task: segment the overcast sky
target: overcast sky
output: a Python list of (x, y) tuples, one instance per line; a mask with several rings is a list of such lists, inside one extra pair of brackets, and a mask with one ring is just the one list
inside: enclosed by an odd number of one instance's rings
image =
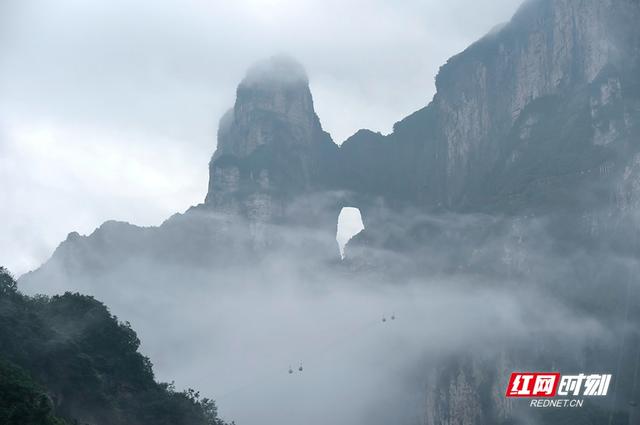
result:
[(300, 60), (308, 71), (317, 112), (324, 127), (338, 144), (361, 127), (387, 133), (400, 118), (427, 104), (434, 93), (434, 77), (440, 65), (497, 24), (509, 19), (521, 0), (405, 0), (165, 0), (1, 0), (0, 5), (0, 218), (0, 263), (18, 275), (40, 265), (71, 230), (87, 234), (105, 220), (114, 219), (155, 226), (174, 213), (203, 201), (207, 184), (207, 163), (215, 148), (215, 133), (220, 115), (233, 104), (236, 86), (249, 64), (273, 54), (286, 53)]

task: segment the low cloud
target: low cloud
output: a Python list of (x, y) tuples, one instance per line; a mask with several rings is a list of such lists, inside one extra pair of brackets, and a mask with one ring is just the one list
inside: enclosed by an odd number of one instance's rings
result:
[[(204, 238), (218, 241), (220, 245), (203, 245), (200, 250), (209, 261), (190, 267), (168, 259), (158, 261), (155, 252), (166, 252), (161, 246), (178, 247), (179, 240), (158, 238), (151, 249), (130, 257), (127, 245), (119, 241), (120, 250), (95, 251), (89, 244), (83, 249), (103, 261), (99, 272), (90, 267), (56, 278), (55, 273), (25, 277), (20, 283), (23, 291), (56, 293), (72, 289), (91, 294), (104, 301), (119, 318), (130, 321), (141, 337), (143, 352), (151, 357), (160, 380), (175, 380), (178, 388), (193, 387), (217, 400), (222, 416), (242, 424), (360, 424), (418, 424), (425, 411), (426, 384), (443, 361), (468, 356), (487, 359), (493, 366), (498, 358), (511, 358), (511, 367), (526, 365), (544, 351), (547, 360), (575, 359), (586, 345), (610, 344), (617, 327), (598, 311), (587, 308), (571, 295), (582, 289), (593, 306), (593, 289), (576, 277), (566, 280), (563, 288), (552, 287), (553, 275), (567, 276), (574, 267), (596, 262), (602, 267), (616, 261), (614, 254), (554, 256), (543, 243), (550, 238), (546, 223), (537, 219), (515, 225), (508, 219), (495, 219), (489, 228), (483, 215), (403, 216), (408, 228), (413, 230), (427, 222), (449, 238), (449, 245), (435, 241), (421, 249), (392, 254), (380, 247), (376, 257), (391, 265), (401, 256), (409, 263), (421, 263), (429, 270), (406, 268), (402, 262), (372, 273), (352, 271), (347, 263), (317, 261), (305, 247), (322, 247), (336, 245), (331, 235), (313, 229), (278, 227), (272, 229), (279, 239), (279, 246), (258, 257), (235, 255), (238, 263), (233, 265), (219, 255), (233, 250), (219, 232)], [(145, 240), (126, 236), (115, 226), (95, 240)], [(463, 243), (476, 250), (478, 258), (450, 257)], [(227, 231), (243, 238), (242, 223), (226, 221)], [(624, 294), (624, 287), (614, 280), (608, 283), (609, 294)], [(518, 247), (524, 257), (515, 262), (504, 254)], [(200, 216), (182, 216), (184, 232), (188, 232), (190, 221)], [(479, 263), (492, 265), (484, 270), (475, 268)], [(483, 224), (485, 232), (469, 232)], [(509, 357), (519, 350), (529, 354)]]

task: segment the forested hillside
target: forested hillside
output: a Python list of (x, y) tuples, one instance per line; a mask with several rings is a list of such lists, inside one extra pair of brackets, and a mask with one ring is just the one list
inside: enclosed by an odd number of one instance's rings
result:
[(0, 423), (8, 425), (116, 424), (139, 425), (185, 424), (194, 425), (225, 425), (218, 417), (215, 404), (194, 390), (176, 391), (172, 384), (158, 383), (154, 378), (151, 361), (139, 352), (140, 341), (129, 323), (120, 321), (110, 313), (106, 306), (92, 297), (73, 293), (50, 297), (41, 296), (29, 297), (19, 293), (15, 280), (6, 269), (0, 267)]

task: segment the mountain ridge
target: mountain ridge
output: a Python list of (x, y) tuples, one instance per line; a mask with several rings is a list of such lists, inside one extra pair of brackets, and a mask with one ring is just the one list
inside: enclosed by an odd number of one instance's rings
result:
[[(640, 171), (636, 165), (639, 146), (632, 141), (640, 135), (640, 84), (635, 71), (640, 70), (640, 36), (633, 22), (640, 14), (639, 3), (629, 0), (572, 2), (568, 0), (528, 0), (518, 9), (513, 18), (449, 59), (436, 74), (436, 93), (428, 105), (396, 122), (388, 136), (361, 129), (338, 147), (323, 129), (315, 112), (305, 70), (294, 59), (279, 56), (257, 63), (239, 85), (235, 107), (221, 118), (218, 147), (211, 158), (209, 187), (204, 203), (188, 209), (182, 216), (207, 213), (245, 220), (255, 249), (266, 249), (275, 238), (273, 226), (289, 225), (319, 228), (328, 235), (335, 233), (337, 215), (343, 206), (359, 207), (368, 232), (386, 227), (384, 211), (417, 208), (423, 212), (451, 211), (520, 214), (581, 210), (588, 214), (598, 210), (640, 203)], [(309, 200), (323, 197), (322, 207), (311, 206)], [(328, 247), (329, 255), (340, 256), (336, 247)], [(599, 202), (602, 195), (614, 201)], [(177, 221), (169, 218), (161, 227)]]

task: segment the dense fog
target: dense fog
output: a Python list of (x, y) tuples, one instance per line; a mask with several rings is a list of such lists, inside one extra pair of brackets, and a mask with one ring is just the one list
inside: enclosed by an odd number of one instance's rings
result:
[[(119, 318), (130, 322), (141, 338), (143, 352), (151, 357), (159, 380), (175, 380), (177, 388), (192, 387), (217, 400), (222, 417), (243, 424), (269, 424), (324, 423), (349, 424), (420, 423), (424, 420), (427, 385), (449, 360), (459, 358), (504, 369), (495, 386), (503, 392), (510, 371), (531, 366), (531, 360), (542, 353), (553, 353), (553, 361), (560, 365), (564, 359), (585, 364), (581, 352), (587, 346), (616, 348), (616, 333), (623, 330), (616, 312), (600, 311), (598, 280), (583, 283), (573, 270), (597, 259), (600, 269), (629, 260), (601, 253), (555, 256), (545, 220), (502, 220), (475, 215), (414, 216), (414, 227), (427, 221), (450, 239), (449, 246), (434, 240), (417, 251), (389, 252), (382, 248), (365, 254), (385, 265), (383, 270), (357, 271), (355, 238), (341, 261), (334, 236), (313, 229), (278, 227), (269, 229), (281, 242), (271, 250), (256, 255), (249, 250), (236, 264), (217, 262), (216, 255), (226, 248), (199, 247), (210, 256), (210, 262), (186, 267), (169, 260), (157, 261), (149, 250), (123, 261), (105, 255), (96, 266), (100, 273), (83, 272), (70, 276), (49, 267), (33, 287), (28, 274), (21, 282), (23, 291), (57, 293), (69, 290), (90, 294), (105, 302)], [(623, 306), (629, 291), (628, 280), (607, 282), (611, 305)], [(240, 238), (247, 235), (242, 222), (225, 222), (229, 230)], [(422, 264), (432, 272), (416, 271), (407, 264)], [(392, 216), (387, 221), (398, 219), (407, 224), (408, 216)], [(326, 247), (333, 248), (326, 259), (319, 253)], [(511, 359), (512, 352), (526, 353)], [(164, 239), (169, 248), (176, 241)], [(189, 213), (180, 219), (192, 220)]]

